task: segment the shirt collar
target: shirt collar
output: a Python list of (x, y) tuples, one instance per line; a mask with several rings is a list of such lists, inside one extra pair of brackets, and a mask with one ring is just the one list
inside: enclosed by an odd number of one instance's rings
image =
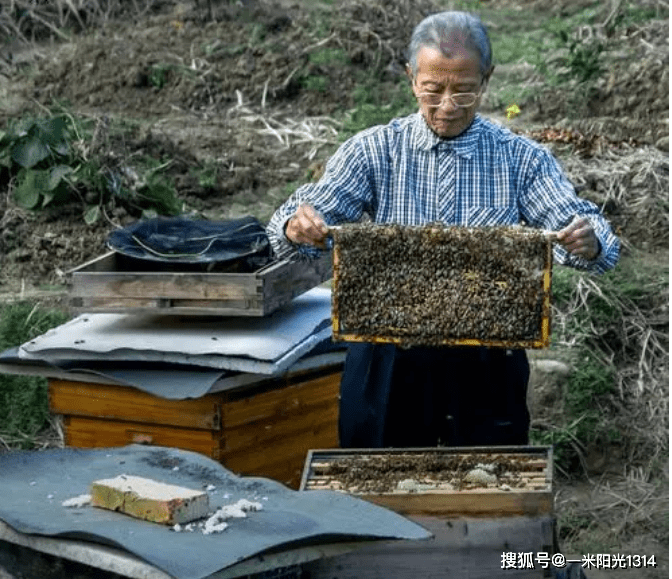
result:
[(430, 129), (422, 115), (418, 111), (415, 115), (414, 131), (413, 140), (417, 148), (428, 151), (434, 148), (453, 151), (457, 154), (467, 158), (471, 158), (477, 145), (483, 126), (483, 122), (478, 113), (468, 128), (462, 133), (456, 137), (448, 139), (441, 138)]

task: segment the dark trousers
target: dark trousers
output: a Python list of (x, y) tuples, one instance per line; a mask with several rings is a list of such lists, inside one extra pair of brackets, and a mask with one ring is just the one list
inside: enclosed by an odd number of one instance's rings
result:
[(350, 344), (342, 378), (339, 426), (341, 448), (396, 448), (446, 446), (523, 445), (528, 443), (529, 416), (526, 400), (529, 366), (525, 351), (475, 347), (429, 347), (402, 349), (393, 345), (363, 344)]

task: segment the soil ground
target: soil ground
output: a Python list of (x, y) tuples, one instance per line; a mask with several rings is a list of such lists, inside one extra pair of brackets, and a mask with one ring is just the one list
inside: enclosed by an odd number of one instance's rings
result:
[[(323, 163), (338, 143), (346, 112), (355, 106), (355, 89), (372, 67), (385, 68), (378, 91), (385, 96), (403, 72), (405, 42), (412, 25), (438, 5), (428, 1), (312, 3), (307, 2), (246, 0), (234, 3), (157, 0), (130, 18), (122, 12), (65, 39), (35, 30), (36, 42), (8, 42), (0, 46), (0, 129), (11, 119), (58, 104), (74, 114), (86, 116), (99, 125), (97, 144), (129, 161), (145, 152), (170, 162), (169, 173), (187, 210), (216, 220), (250, 213), (265, 221), (298, 183), (317, 178)], [(642, 0), (642, 7), (661, 15), (633, 25), (608, 40), (607, 70), (585, 95), (578, 88), (548, 87), (535, 66), (524, 60), (496, 67), (481, 112), (547, 144), (558, 155), (581, 194), (599, 203), (626, 244), (626, 251), (637, 250), (662, 267), (668, 265), (668, 201), (648, 194), (651, 190), (667, 190), (669, 167), (669, 74), (667, 2)], [(7, 188), (0, 191), (0, 296), (35, 296), (58, 303), (65, 294), (65, 272), (103, 253), (108, 232), (138, 219), (120, 207), (111, 207), (105, 218), (90, 226), (82, 220), (82, 203), (33, 213), (19, 208)], [(576, 517), (577, 528), (591, 528), (594, 517), (618, 534), (626, 523), (609, 514), (618, 511), (631, 522), (621, 552), (659, 555), (659, 569), (591, 571), (589, 578), (667, 577), (667, 537), (659, 533), (667, 517), (667, 489), (654, 491), (625, 465), (598, 453), (588, 468), (590, 480), (560, 484), (556, 507)], [(483, 15), (494, 37), (525, 25), (532, 35), (538, 21), (550, 14), (560, 16), (596, 2), (560, 0), (509, 0), (482, 3)], [(507, 89), (524, 86), (528, 92), (520, 116), (506, 120)], [(605, 26), (582, 31), (585, 37), (605, 35), (615, 2), (602, 4)], [(108, 130), (110, 118), (128, 123), (129, 131), (122, 139)], [(216, 179), (204, 185), (198, 171), (215, 168)], [(334, 60), (314, 58), (324, 48), (336, 51)], [(609, 542), (607, 536), (595, 536), (596, 549)]]

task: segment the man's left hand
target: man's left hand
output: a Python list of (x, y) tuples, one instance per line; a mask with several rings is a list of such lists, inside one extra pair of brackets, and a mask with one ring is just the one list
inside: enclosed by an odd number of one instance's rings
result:
[(561, 244), (572, 254), (590, 260), (595, 259), (599, 253), (600, 245), (591, 223), (586, 217), (575, 217), (573, 221), (566, 227), (556, 233), (556, 239)]

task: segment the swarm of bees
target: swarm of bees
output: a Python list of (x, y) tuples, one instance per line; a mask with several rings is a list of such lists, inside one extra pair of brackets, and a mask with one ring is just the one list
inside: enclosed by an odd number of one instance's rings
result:
[(550, 339), (550, 289), (552, 258), (550, 238), (541, 231), (522, 227), (488, 227), (482, 228), (446, 227), (442, 225), (408, 226), (389, 224), (362, 223), (342, 226), (334, 230), (334, 280), (332, 314), (334, 340), (390, 342), (405, 346), (429, 345), (476, 345), (530, 348), (547, 347)]

